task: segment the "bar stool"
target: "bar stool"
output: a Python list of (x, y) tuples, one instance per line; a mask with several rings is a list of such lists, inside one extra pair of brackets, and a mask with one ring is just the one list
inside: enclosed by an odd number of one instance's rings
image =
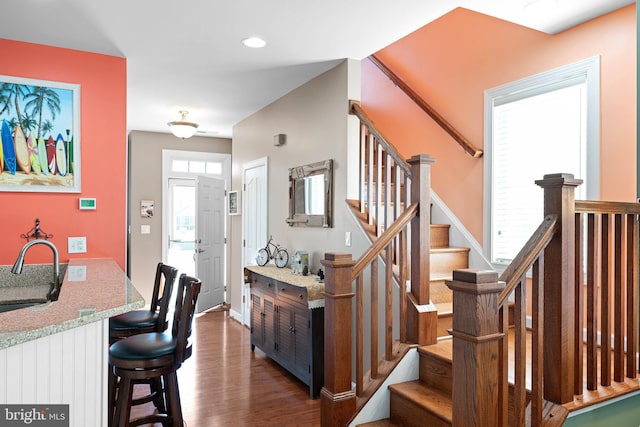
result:
[[(183, 420), (178, 386), (177, 371), (185, 360), (192, 355), (192, 345), (189, 339), (192, 329), (192, 324), (197, 298), (200, 291), (201, 283), (198, 279), (183, 274), (180, 278), (171, 333), (154, 332), (134, 335), (117, 341), (109, 348), (109, 363), (118, 379), (118, 395), (112, 425), (120, 427), (141, 425), (158, 422), (164, 425), (183, 426)], [(150, 415), (134, 420), (129, 420), (133, 393), (133, 383), (160, 378), (163, 385), (162, 393), (168, 410)]]
[(109, 333), (110, 343), (112, 344), (122, 338), (141, 333), (154, 332), (162, 332), (167, 329), (168, 323), (166, 320), (170, 298), (178, 270), (161, 262), (157, 266), (151, 303), (148, 310), (137, 310), (129, 312), (110, 318), (109, 323)]
[[(168, 323), (166, 319), (170, 300), (178, 270), (161, 262), (157, 264), (151, 303), (148, 310), (136, 310), (109, 318), (109, 342), (112, 344), (123, 338), (142, 333), (157, 332), (162, 332), (167, 329)], [(140, 404), (153, 401), (159, 411), (167, 411), (160, 391), (162, 387), (161, 380), (158, 378), (149, 382), (150, 394), (135, 400), (133, 404)], [(108, 381), (109, 408), (113, 409), (115, 404), (117, 380), (110, 365)]]

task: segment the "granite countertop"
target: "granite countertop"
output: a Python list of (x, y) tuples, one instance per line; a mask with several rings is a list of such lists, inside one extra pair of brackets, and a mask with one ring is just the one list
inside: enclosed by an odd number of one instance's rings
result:
[(119, 266), (113, 259), (87, 259), (69, 260), (58, 300), (21, 309), (0, 313), (0, 349), (57, 333), (143, 307), (144, 300)]
[(274, 265), (268, 264), (264, 266), (250, 265), (244, 267), (248, 270), (264, 276), (270, 277), (276, 280), (293, 285), (307, 288), (307, 294), (309, 308), (315, 308), (324, 307), (324, 282), (319, 282), (317, 275), (309, 275), (305, 276), (298, 274), (292, 274), (290, 268), (279, 268)]

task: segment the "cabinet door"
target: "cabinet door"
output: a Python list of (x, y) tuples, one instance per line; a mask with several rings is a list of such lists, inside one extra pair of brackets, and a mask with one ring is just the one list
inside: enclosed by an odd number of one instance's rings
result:
[(311, 332), (310, 327), (309, 310), (295, 307), (292, 311), (292, 321), (294, 341), (294, 351), (292, 355), (292, 361), (293, 367), (298, 373), (306, 378), (310, 377), (311, 371), (311, 343), (310, 338)]
[(280, 300), (277, 309), (278, 326), (277, 347), (277, 356), (279, 361), (289, 369), (291, 366), (294, 349), (294, 331), (291, 318), (292, 314), (292, 310), (289, 305), (280, 303)]
[(276, 308), (272, 297), (263, 296), (263, 348), (266, 354), (273, 355), (276, 350), (276, 319), (275, 312)]
[(261, 294), (251, 293), (251, 318), (250, 323), (251, 341), (252, 351), (255, 345), (256, 346), (262, 347), (264, 343), (264, 324), (263, 317), (262, 298)]

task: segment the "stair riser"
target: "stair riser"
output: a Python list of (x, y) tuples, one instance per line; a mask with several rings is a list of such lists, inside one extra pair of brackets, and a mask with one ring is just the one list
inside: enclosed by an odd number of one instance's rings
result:
[(468, 268), (468, 251), (457, 251), (453, 252), (430, 252), (430, 262), (431, 264), (430, 269), (432, 277), (441, 277), (445, 276), (450, 277), (453, 270)]
[(426, 385), (435, 389), (442, 391), (448, 395), (452, 394), (452, 361), (446, 361), (428, 354), (420, 353), (419, 366), (419, 378)]
[(410, 401), (396, 394), (392, 390), (390, 400), (390, 417), (392, 422), (407, 427), (422, 427), (426, 426), (433, 427), (451, 427), (451, 423), (445, 421), (425, 408), (421, 407)]
[(449, 232), (450, 224), (432, 224), (430, 227), (430, 248), (444, 248), (449, 247)]
[(437, 335), (439, 337), (446, 337), (450, 336), (449, 332), (452, 328), (452, 314), (446, 314), (438, 316)]

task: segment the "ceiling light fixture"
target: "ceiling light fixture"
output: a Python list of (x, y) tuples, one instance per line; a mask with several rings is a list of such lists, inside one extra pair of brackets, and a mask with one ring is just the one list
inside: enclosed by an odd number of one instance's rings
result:
[(177, 121), (173, 121), (168, 123), (171, 131), (175, 136), (180, 138), (185, 139), (189, 138), (194, 135), (198, 127), (198, 124), (191, 122), (187, 121), (186, 118), (188, 111), (181, 110), (179, 113), (181, 115), (181, 119)]
[(261, 48), (265, 46), (266, 46), (266, 41), (258, 37), (250, 37), (242, 40), (242, 42), (245, 46), (253, 48)]

